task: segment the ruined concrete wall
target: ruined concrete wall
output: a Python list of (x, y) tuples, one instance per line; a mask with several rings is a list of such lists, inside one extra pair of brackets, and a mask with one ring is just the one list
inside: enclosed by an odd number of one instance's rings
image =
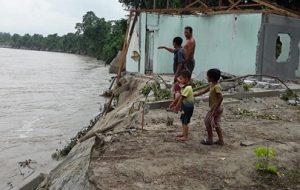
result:
[(206, 71), (211, 68), (218, 68), (225, 72), (231, 73), (237, 75), (251, 74), (255, 73), (256, 52), (258, 41), (258, 34), (261, 24), (261, 14), (225, 14), (227, 15), (203, 16), (199, 17), (185, 16), (184, 26), (191, 25), (195, 31), (195, 37), (197, 41), (197, 45), (195, 57), (196, 61), (195, 73), (198, 74)]
[[(285, 79), (295, 79), (296, 75), (300, 76), (300, 70), (297, 71), (299, 64), (299, 60), (300, 27), (300, 20), (298, 19), (287, 17), (270, 14), (264, 14), (262, 20), (262, 26), (260, 34), (260, 43), (258, 48), (257, 67), (257, 73), (261, 74), (265, 74), (272, 75)], [(290, 39), (290, 44), (288, 44), (290, 48), (287, 49), (288, 53), (286, 52), (281, 52), (281, 54), (288, 54), (289, 56), (286, 60), (282, 59), (276, 59), (276, 42), (279, 35), (284, 34), (289, 35)], [(288, 43), (286, 39), (281, 39), (282, 47), (287, 45), (283, 43)], [(283, 51), (287, 51), (285, 47)]]
[(258, 43), (258, 35), (261, 25), (261, 14), (228, 14), (211, 16), (199, 15), (188, 15), (184, 16), (174, 15), (161, 15), (149, 13), (141, 13), (137, 27), (139, 32), (138, 36), (140, 41), (140, 60), (139, 65), (130, 58), (133, 45), (130, 45), (126, 61), (126, 67), (128, 71), (144, 73), (145, 71), (144, 65), (147, 58), (146, 49), (146, 35), (147, 31), (154, 31), (153, 67), (153, 73), (172, 73), (173, 55), (165, 50), (158, 50), (157, 47), (162, 46), (172, 47), (172, 41), (174, 37), (179, 36), (184, 39), (184, 26), (191, 26), (194, 30), (194, 35), (197, 44), (195, 56), (196, 64), (194, 72), (197, 75), (204, 72), (209, 69), (215, 67), (219, 68), (223, 71), (238, 75), (249, 74), (254, 74), (256, 71), (256, 54)]

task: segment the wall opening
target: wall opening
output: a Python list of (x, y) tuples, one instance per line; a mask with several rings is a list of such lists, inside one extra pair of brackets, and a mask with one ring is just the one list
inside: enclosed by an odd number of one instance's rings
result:
[(279, 62), (287, 62), (290, 56), (290, 49), (291, 39), (289, 34), (279, 33), (277, 38), (276, 41), (276, 52), (275, 57), (278, 63)]
[(145, 69), (146, 73), (152, 73), (153, 71), (153, 66), (154, 50), (154, 31), (149, 31), (149, 29), (146, 33), (146, 47), (145, 56), (146, 54)]

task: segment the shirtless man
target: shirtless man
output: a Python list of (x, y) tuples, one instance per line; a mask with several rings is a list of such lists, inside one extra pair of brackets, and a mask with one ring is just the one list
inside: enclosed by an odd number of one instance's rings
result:
[(184, 46), (183, 47), (185, 51), (185, 63), (186, 69), (190, 71), (190, 72), (192, 75), (195, 65), (194, 55), (195, 51), (196, 43), (194, 38), (193, 37), (193, 30), (190, 26), (186, 26), (188, 27), (185, 27), (184, 34), (186, 38), (186, 42)]

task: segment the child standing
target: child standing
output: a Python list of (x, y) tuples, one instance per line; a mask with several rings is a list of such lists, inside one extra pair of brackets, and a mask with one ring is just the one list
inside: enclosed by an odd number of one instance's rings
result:
[(183, 39), (180, 37), (175, 37), (173, 40), (173, 48), (169, 48), (165, 46), (159, 46), (158, 49), (164, 49), (174, 54), (173, 65), (174, 80), (176, 83), (176, 80), (182, 70), (184, 70), (185, 57), (185, 53), (183, 47), (182, 49), (182, 45)]
[[(195, 94), (195, 96), (200, 96), (204, 94), (209, 92), (209, 104), (210, 110), (207, 114), (205, 118), (205, 124), (208, 135), (208, 138), (201, 141), (202, 144), (207, 145), (217, 144), (222, 146), (224, 143), (222, 131), (220, 123), (221, 122), (221, 118), (223, 111), (223, 99), (222, 90), (220, 85), (219, 82), (221, 74), (220, 70), (216, 69), (210, 69), (207, 73), (207, 77), (208, 81), (210, 84), (208, 88)], [(213, 142), (213, 127), (216, 130), (219, 140), (215, 142)]]
[(183, 39), (180, 37), (175, 37), (173, 40), (173, 48), (170, 48), (163, 46), (158, 47), (158, 49), (164, 49), (174, 54), (173, 64), (174, 82), (173, 87), (174, 99), (176, 99), (176, 97), (180, 96), (180, 90), (181, 88), (179, 82), (177, 81), (178, 75), (179, 77), (180, 72), (184, 70), (185, 57), (184, 48), (183, 50), (182, 45)]
[(177, 97), (176, 98), (169, 107), (173, 110), (171, 111), (177, 112), (181, 109), (182, 113), (180, 118), (182, 123), (182, 134), (180, 134), (176, 136), (176, 140), (182, 142), (187, 140), (188, 138), (188, 125), (193, 114), (194, 106), (194, 98), (192, 86), (190, 85), (191, 75), (189, 71), (182, 71), (179, 75), (178, 80), (183, 87), (181, 89), (181, 95)]

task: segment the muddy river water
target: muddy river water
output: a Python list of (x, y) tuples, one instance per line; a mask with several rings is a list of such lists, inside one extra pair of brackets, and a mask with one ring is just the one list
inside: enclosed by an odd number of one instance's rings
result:
[[(59, 163), (52, 160), (50, 155), (58, 148), (62, 148), (80, 129), (89, 124), (89, 120), (99, 113), (99, 108), (106, 101), (98, 95), (109, 86), (109, 79), (108, 68), (101, 62), (89, 57), (68, 54), (0, 48), (0, 189), (11, 189), (25, 181), (29, 178), (41, 172), (48, 172), (48, 170)], [(32, 160), (31, 168), (26, 168), (20, 167), (18, 163), (29, 159)]]

